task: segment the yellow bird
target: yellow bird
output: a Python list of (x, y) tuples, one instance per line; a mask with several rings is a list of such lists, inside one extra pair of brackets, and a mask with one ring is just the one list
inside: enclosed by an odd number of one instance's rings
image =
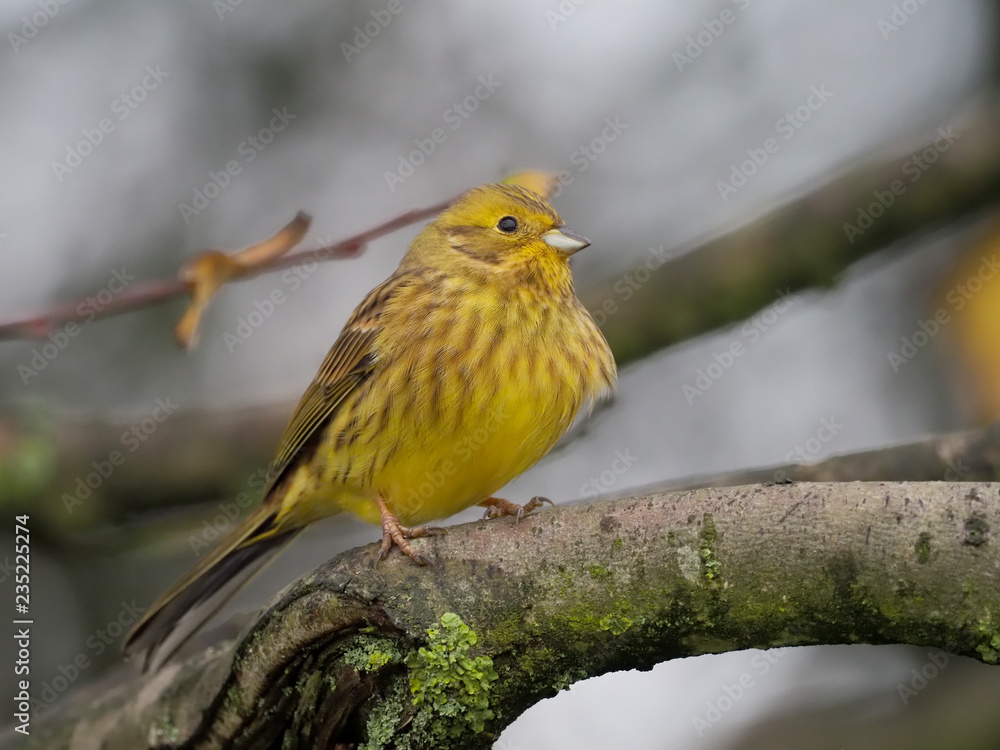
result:
[(419, 564), (430, 562), (407, 541), (439, 530), (421, 525), (478, 504), (487, 508), (486, 516), (519, 515), (537, 508), (544, 499), (534, 498), (523, 507), (491, 495), (540, 460), (569, 428), (581, 407), (612, 392), (617, 374), (613, 355), (593, 319), (575, 296), (569, 259), (590, 242), (570, 231), (546, 200), (523, 188), (499, 183), (469, 190), (420, 232), (393, 275), (366, 296), (351, 316), (298, 405), (281, 440), (260, 507), (152, 605), (125, 640), (126, 656), (141, 656), (144, 670), (156, 669), (303, 528), (318, 519), (345, 512), (382, 527), (381, 561), (394, 545)]

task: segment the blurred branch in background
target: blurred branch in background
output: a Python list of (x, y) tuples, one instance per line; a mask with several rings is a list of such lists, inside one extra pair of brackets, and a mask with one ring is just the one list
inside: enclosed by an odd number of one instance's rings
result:
[[(982, 210), (1000, 197), (1000, 101), (994, 99), (975, 108), (939, 130), (931, 141), (905, 155), (895, 155), (857, 168), (749, 224), (676, 257), (684, 249), (652, 251), (647, 263), (638, 265), (634, 272), (584, 290), (580, 297), (602, 327), (620, 365), (716, 328), (747, 319), (785, 294), (812, 287), (829, 287), (850, 264), (914, 233), (947, 224)], [(923, 178), (932, 169), (934, 178)]]
[[(187, 264), (181, 269), (178, 280), (163, 280), (136, 283), (102, 306), (99, 313), (94, 313), (85, 300), (63, 304), (45, 313), (0, 323), (0, 340), (26, 338), (43, 339), (60, 327), (80, 321), (107, 317), (145, 308), (172, 300), (190, 292), (190, 284), (183, 279), (191, 265)], [(425, 208), (408, 211), (381, 224), (333, 244), (289, 254), (281, 254), (265, 259), (258, 259), (253, 268), (239, 275), (232, 275), (226, 280), (247, 280), (265, 272), (291, 267), (303, 263), (356, 257), (368, 242), (410, 224), (436, 215), (454, 199), (450, 199)], [(265, 246), (277, 237), (246, 249), (254, 250)], [(219, 251), (210, 250), (194, 259), (204, 258), (206, 254), (218, 255)], [(302, 221), (306, 218), (300, 213), (293, 223)], [(281, 231), (289, 230), (290, 225)]]
[[(253, 277), (277, 261), (302, 240), (311, 224), (311, 218), (300, 210), (295, 218), (270, 238), (233, 253), (216, 250), (203, 251), (184, 263), (178, 273), (178, 278), (186, 285), (191, 297), (191, 301), (184, 314), (174, 327), (175, 339), (182, 348), (191, 349), (197, 344), (202, 317), (215, 293), (227, 283), (243, 277)], [(359, 253), (364, 245), (348, 246), (343, 250), (348, 253)]]
[[(80, 321), (112, 316), (162, 303), (189, 293), (193, 301), (175, 328), (176, 339), (184, 349), (194, 345), (201, 316), (215, 292), (230, 281), (247, 280), (267, 272), (295, 266), (305, 262), (315, 262), (356, 257), (369, 242), (408, 225), (437, 215), (458, 197), (454, 196), (431, 206), (408, 211), (371, 228), (333, 244), (289, 254), (289, 250), (302, 240), (311, 222), (310, 217), (302, 212), (270, 238), (236, 252), (228, 253), (217, 250), (206, 250), (190, 259), (180, 268), (177, 280), (143, 282), (123, 291), (97, 311), (88, 305), (89, 300), (67, 303), (45, 313), (0, 324), (0, 340), (20, 338), (44, 339), (58, 327)], [(545, 197), (550, 197), (558, 183), (556, 175), (535, 170), (525, 170), (508, 176), (503, 183), (523, 186)]]
[[(977, 210), (1000, 196), (1000, 104), (994, 103), (974, 109), (949, 135), (925, 147), (938, 154), (933, 180), (916, 179), (928, 159), (891, 158), (855, 170), (811, 194), (628, 282), (618, 278), (592, 290), (584, 297), (608, 336), (619, 362), (748, 317), (787, 291), (832, 283), (850, 263), (926, 226), (953, 220)], [(202, 502), (241, 491), (246, 477), (266, 466), (292, 404), (263, 409), (242, 408), (232, 413), (178, 414), (154, 434), (142, 435), (142, 448), (114, 467), (115, 481), (106, 482), (108, 456), (121, 447), (121, 434), (136, 426), (62, 420), (46, 429), (25, 416), (23, 426), (0, 421), (0, 470), (8, 480), (0, 484), (0, 503), (33, 502), (56, 526), (70, 521), (120, 519), (129, 511)], [(877, 452), (864, 459), (837, 460), (833, 477), (815, 467), (788, 471), (791, 479), (941, 479), (950, 475), (940, 461), (894, 466), (884, 463), (906, 458), (896, 448), (882, 456)], [(376, 236), (439, 212), (448, 202), (409, 212), (331, 246), (270, 258), (259, 270), (283, 267), (318, 257), (348, 257)], [(48, 315), (0, 325), (0, 337), (39, 336), (76, 314), (76, 306), (66, 306)], [(135, 297), (119, 297), (120, 313), (149, 301), (158, 302), (187, 293), (186, 284), (178, 280), (134, 288)], [(981, 473), (957, 474), (963, 479), (992, 479), (997, 475), (992, 457)], [(749, 481), (770, 481), (775, 470), (734, 475)], [(525, 184), (542, 173), (522, 173), (509, 179)], [(881, 215), (871, 205), (893, 202)], [(78, 501), (69, 517), (62, 506)], [(984, 441), (996, 440), (993, 430), (984, 433)], [(548, 192), (552, 185), (538, 184), (532, 188)], [(45, 503), (55, 494), (63, 503)], [(623, 302), (622, 290), (629, 289), (628, 303)], [(968, 465), (980, 466), (973, 455)]]
[[(606, 332), (620, 363), (704, 336), (623, 371), (620, 401), (526, 480), (561, 500), (622, 448), (641, 449), (642, 464), (601, 491), (781, 460), (831, 413), (846, 429), (803, 460), (848, 450), (865, 452), (788, 470), (789, 477), (997, 478), (994, 428), (898, 445), (971, 425), (968, 396), (981, 424), (1000, 417), (1000, 370), (989, 359), (999, 317), (985, 290), (958, 312), (932, 295), (940, 282), (947, 293), (981, 267), (980, 229), (997, 213), (997, 117), (985, 97), (1000, 98), (1000, 1), (780, 4), (733, 2), (716, 6), (553, 3), (555, 13), (530, 5), (409, 4), (375, 35), (374, 9), (301, 3), (278, 15), (256, 4), (135, 4), (122, 14), (102, 4), (72, 5), (19, 42), (6, 77), (5, 208), (0, 234), (5, 320), (108, 291), (108, 273), (125, 263), (137, 279), (165, 279), (172, 299), (189, 300), (175, 274), (192, 251), (266, 236), (301, 206), (321, 207), (316, 229), (332, 240), (521, 163), (545, 162), (575, 179), (557, 207), (586, 220), (604, 247), (580, 257), (578, 290)], [(258, 483), (293, 405), (235, 408), (290, 394), (363, 276), (384, 276), (394, 259), (374, 248), (361, 263), (328, 265), (238, 353), (217, 340), (287, 274), (281, 270), (219, 296), (199, 357), (182, 357), (167, 340), (184, 304), (175, 301), (88, 326), (72, 348), (30, 383), (15, 370), (61, 330), (59, 321), (24, 320), (43, 339), (7, 345), (6, 409), (0, 408), (0, 507), (32, 513), (39, 591), (32, 671), (35, 694), (83, 653), (93, 664), (45, 702), (32, 730), (59, 720), (57, 705), (110, 668), (124, 699), (140, 699), (112, 647), (96, 654), (89, 641), (187, 569), (237, 509), (258, 501)], [(737, 679), (741, 654), (676, 663), (650, 674), (581, 687), (511, 731), (501, 748), (704, 747), (729, 739), (770, 705), (786, 711), (864, 696), (846, 716), (808, 714), (794, 727), (791, 747), (988, 747), (998, 735), (976, 743), (968, 728), (996, 715), (999, 671), (960, 657), (910, 705), (910, 728), (886, 727), (868, 745), (829, 723), (871, 726), (899, 706), (894, 683), (927, 662), (923, 648), (799, 649), (705, 739), (690, 726), (694, 710)], [(807, 290), (775, 329), (694, 408), (677, 395), (709, 351), (780, 310), (780, 293)], [(316, 531), (245, 595), (248, 607), (336, 552), (371, 538), (372, 530), (347, 519)], [(309, 725), (309, 691), (334, 693), (322, 655), (309, 681), (307, 664), (269, 692), (292, 722)], [(923, 700), (961, 669), (998, 676), (936, 708)], [(777, 130), (816, 83), (836, 94), (822, 109), (807, 107), (790, 141)], [(757, 530), (756, 547), (797, 562), (781, 541), (795, 515)], [(697, 484), (782, 481), (779, 469), (691, 479)], [(898, 551), (904, 580), (927, 572), (908, 537)], [(579, 588), (620, 583), (580, 559)], [(339, 694), (382, 679), (379, 669), (337, 678)], [(782, 147), (762, 164), (745, 158), (776, 134)], [(932, 338), (925, 321), (939, 333), (902, 372), (891, 361)], [(488, 100), (473, 95), (480, 73), (503, 84)], [(149, 65), (170, 74), (162, 86), (136, 88)], [(733, 199), (717, 193), (718, 180), (736, 181), (755, 170)], [(262, 127), (278, 106), (295, 119), (287, 129)], [(183, 205), (218, 187), (190, 224)], [(839, 547), (811, 529), (807, 554)], [(216, 709), (247, 700), (235, 689), (217, 691)], [(21, 37), (27, 14), (7, 13), (8, 29)], [(606, 140), (601, 129), (619, 115), (626, 131)], [(960, 547), (982, 563), (996, 544)], [(409, 622), (404, 645), (420, 643), (422, 623)], [(194, 681), (180, 685), (179, 701), (204, 694)], [(453, 103), (461, 129), (453, 133), (441, 110)], [(240, 175), (209, 183), (232, 158)], [(483, 583), (479, 597), (508, 583), (501, 574)], [(953, 316), (947, 327), (927, 313), (931, 305)], [(800, 487), (760, 487), (773, 500)], [(566, 721), (545, 720), (563, 704), (574, 715)], [(828, 578), (817, 591), (851, 592)], [(443, 123), (448, 142), (424, 141)], [(128, 120), (107, 106), (126, 101)]]
[(213, 747), (333, 747), (365, 742), (370, 747), (490, 748), (499, 732), (530, 706), (582, 679), (622, 669), (647, 669), (662, 661), (707, 653), (808, 644), (905, 643), (935, 647), (995, 665), (1000, 659), (1000, 635), (993, 616), (1000, 547), (989, 537), (1000, 525), (997, 485), (965, 483), (840, 483), (696, 490), (593, 503), (539, 513), (521, 521), (481, 522), (451, 528), (449, 536), (417, 541), (440, 564), (418, 570), (398, 554), (375, 569), (376, 544), (346, 551), (280, 593), (241, 637), (145, 677), (116, 675), (114, 682), (89, 688), (31, 734), (28, 747), (57, 749)]
[[(661, 248), (631, 274), (592, 286), (581, 296), (604, 330), (620, 364), (719, 327), (743, 320), (784, 294), (815, 286), (828, 287), (851, 263), (917, 231), (950, 222), (982, 209), (1000, 197), (1000, 141), (994, 135), (1000, 128), (1000, 102), (991, 101), (968, 113), (957, 125), (940, 128), (934, 140), (905, 158), (893, 157), (856, 169), (761, 219), (698, 247), (696, 252)], [(240, 279), (309, 261), (354, 257), (372, 239), (439, 213), (453, 198), (426, 208), (413, 210), (335, 244), (268, 259)], [(58, 327), (90, 316), (88, 311), (79, 312), (85, 300), (59, 306), (45, 313), (0, 323), (0, 339), (43, 338)], [(139, 282), (102, 308), (99, 318), (161, 303), (186, 294), (190, 289), (182, 280)], [(552, 187), (538, 182), (540, 173), (527, 172), (508, 178), (543, 191)], [(933, 167), (934, 180), (919, 179)]]
[[(39, 535), (54, 534), (62, 544), (71, 543), (75, 531), (114, 527), (136, 516), (169, 508), (191, 507), (191, 513), (174, 514), (172, 521), (179, 535), (188, 532), (203, 521), (202, 504), (212, 507), (222, 498), (242, 498), (241, 510), (257, 502), (263, 476), (293, 404), (278, 404), (261, 407), (243, 407), (229, 411), (178, 413), (154, 430), (142, 431), (143, 420), (127, 423), (64, 418), (55, 424), (29, 420), (0, 422), (0, 504), (12, 508), (34, 507)], [(686, 479), (647, 487), (646, 492), (789, 481), (996, 481), (1000, 476), (1000, 425), (931, 437), (911, 443), (834, 457), (817, 464), (791, 464)], [(130, 524), (126, 533), (114, 536), (132, 545), (144, 543), (145, 535)], [(158, 538), (169, 537), (161, 518), (152, 532)], [(112, 461), (117, 451), (123, 460)]]
[[(0, 506), (14, 508), (35, 507), (40, 527), (62, 536), (76, 529), (118, 525), (130, 516), (171, 507), (193, 506), (249, 492), (256, 501), (260, 487), (255, 479), (265, 472), (293, 403), (210, 412), (179, 413), (149, 434), (142, 433), (141, 420), (134, 424), (64, 418), (56, 424), (0, 422)], [(1000, 479), (1000, 422), (986, 427), (936, 436), (911, 443), (838, 456), (816, 464), (793, 464), (678, 480), (644, 489), (656, 491), (790, 481), (994, 481)], [(136, 449), (132, 454), (123, 449), (123, 437), (137, 431), (143, 442), (130, 442)], [(177, 521), (183, 525), (197, 523), (198, 512)], [(124, 458), (117, 465), (108, 458), (117, 450)]]
[(983, 481), (987, 482), (1000, 481), (1000, 422), (987, 427), (929, 437), (919, 441), (833, 457), (815, 464), (791, 464), (690, 478), (658, 485), (645, 491), (659, 491), (731, 486), (760, 483), (862, 481)]
[(223, 412), (172, 413), (173, 404), (168, 397), (153, 413), (126, 424), (95, 419), (79, 420), (62, 417), (55, 422), (40, 415), (27, 415), (18, 422), (0, 420), (0, 508), (32, 508), (40, 537), (47, 530), (60, 536), (84, 528), (116, 524), (137, 513), (219, 500), (250, 489), (255, 495), (259, 490), (252, 478), (266, 471), (281, 432), (289, 417), (292, 404), (258, 407), (243, 407)]

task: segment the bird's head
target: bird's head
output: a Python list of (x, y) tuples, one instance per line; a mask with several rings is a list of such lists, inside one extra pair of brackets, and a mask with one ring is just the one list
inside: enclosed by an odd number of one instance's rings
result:
[(513, 185), (491, 184), (469, 190), (437, 217), (413, 243), (403, 265), (432, 265), (450, 271), (508, 275), (525, 282), (537, 281), (561, 287), (571, 283), (568, 262), (571, 255), (589, 245), (588, 240), (566, 229), (562, 220), (549, 203), (533, 192)]

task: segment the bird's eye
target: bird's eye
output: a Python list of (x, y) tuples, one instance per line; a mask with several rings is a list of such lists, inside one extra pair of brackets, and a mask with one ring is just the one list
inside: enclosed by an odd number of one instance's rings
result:
[(499, 220), (497, 227), (500, 231), (510, 235), (518, 230), (518, 222), (513, 216), (505, 216)]

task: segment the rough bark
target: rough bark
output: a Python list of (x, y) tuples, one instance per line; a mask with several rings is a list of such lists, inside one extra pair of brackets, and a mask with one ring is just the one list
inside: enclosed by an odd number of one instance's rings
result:
[[(1000, 580), (1000, 485), (971, 483), (847, 483), (750, 486), (657, 494), (547, 510), (516, 523), (511, 519), (454, 526), (447, 536), (415, 541), (438, 565), (421, 569), (396, 553), (376, 569), (374, 544), (345, 552), (280, 592), (243, 636), (148, 677), (123, 677), (110, 689), (86, 695), (35, 727), (29, 746), (48, 749), (350, 747), (489, 748), (500, 731), (528, 707), (579, 679), (622, 669), (647, 669), (664, 660), (713, 652), (807, 644), (898, 643), (936, 646), (993, 664), (1000, 658), (1000, 622), (994, 622)], [(458, 679), (457, 665), (476, 677), (465, 692), (450, 692), (447, 681)], [(445, 667), (434, 667), (420, 648), (435, 645)], [(428, 631), (451, 623), (452, 639), (429, 638)], [(474, 640), (447, 613), (456, 613), (475, 634)]]

